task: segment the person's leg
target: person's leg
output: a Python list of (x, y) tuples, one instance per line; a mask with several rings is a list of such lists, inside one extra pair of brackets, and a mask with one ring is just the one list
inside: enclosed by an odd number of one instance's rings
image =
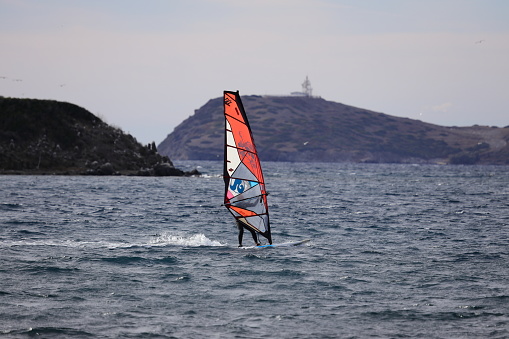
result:
[(242, 243), (244, 230), (243, 226), (239, 224), (237, 224), (238, 228), (238, 237), (239, 247), (242, 247)]
[(256, 246), (260, 246), (260, 244), (258, 238), (258, 237), (255, 231), (251, 230), (250, 231), (251, 233), (254, 241), (256, 245)]

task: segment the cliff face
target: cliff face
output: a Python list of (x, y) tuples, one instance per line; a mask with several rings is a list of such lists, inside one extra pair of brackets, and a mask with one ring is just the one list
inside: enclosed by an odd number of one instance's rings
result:
[(78, 106), (68, 103), (46, 100), (0, 98), (0, 173), (21, 173), (25, 174), (40, 173), (75, 174), (130, 174), (149, 175), (154, 174), (179, 175), (184, 173), (174, 168), (168, 157), (159, 155), (153, 146), (142, 146), (130, 135), (117, 128), (111, 127), (93, 114)]
[[(405, 118), (401, 118), (311, 97), (276, 97), (244, 96), (243, 101), (261, 159), (268, 161), (360, 162), (409, 163), (496, 164), (509, 164), (509, 128), (497, 128), (481, 126), (465, 127), (445, 127)], [(160, 153), (175, 159), (201, 159), (206, 160), (223, 159), (224, 125), (222, 97), (211, 100), (178, 126), (159, 146)]]

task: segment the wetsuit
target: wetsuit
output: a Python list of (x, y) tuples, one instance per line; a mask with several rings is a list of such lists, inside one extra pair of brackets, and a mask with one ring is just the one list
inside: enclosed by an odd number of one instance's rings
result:
[(239, 231), (238, 238), (239, 243), (239, 247), (242, 247), (242, 241), (244, 232), (244, 228), (246, 228), (250, 231), (256, 246), (260, 246), (257, 235), (255, 231), (245, 226), (241, 221), (237, 220), (237, 226)]

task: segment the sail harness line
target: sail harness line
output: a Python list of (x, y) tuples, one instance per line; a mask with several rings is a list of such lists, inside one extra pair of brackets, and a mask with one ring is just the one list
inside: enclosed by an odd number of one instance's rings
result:
[[(250, 150), (239, 147), (236, 147), (228, 145), (226, 146), (234, 149), (239, 149), (247, 153), (250, 153), (256, 155), (256, 153), (251, 151)], [(242, 160), (245, 159), (246, 155), (245, 154)], [(229, 162), (231, 161), (226, 161)]]
[[(268, 191), (267, 193), (263, 193), (260, 195), (255, 196), (250, 198), (245, 198), (240, 200), (236, 200), (236, 202), (240, 202), (246, 200), (253, 199), (251, 198), (258, 197), (267, 196), (269, 195)], [(226, 204), (222, 204), (219, 206), (231, 206), (231, 203), (224, 203)], [(259, 213), (262, 214), (268, 214), (266, 213)]]
[[(240, 199), (241, 200), (236, 200), (236, 202), (240, 202), (252, 199), (256, 197), (258, 197), (267, 196), (268, 194), (269, 193), (266, 193), (259, 195), (248, 198)], [(228, 204), (224, 204), (221, 206), (230, 206), (231, 204), (229, 203)], [(259, 213), (262, 214), (268, 214), (266, 213)]]

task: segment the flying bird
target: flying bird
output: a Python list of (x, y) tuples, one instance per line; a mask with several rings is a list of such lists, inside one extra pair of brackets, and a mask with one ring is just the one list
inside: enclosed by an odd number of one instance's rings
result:
[(476, 41), (475, 44), (479, 44), (485, 41), (483, 38), (482, 40)]

